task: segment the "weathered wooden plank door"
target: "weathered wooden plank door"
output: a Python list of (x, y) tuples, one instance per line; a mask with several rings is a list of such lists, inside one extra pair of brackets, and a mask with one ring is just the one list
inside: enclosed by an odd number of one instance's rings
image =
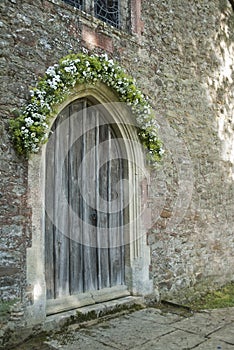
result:
[(104, 114), (95, 106), (90, 107), (90, 101), (83, 99), (74, 102), (65, 108), (58, 116), (52, 128), (53, 133), (46, 150), (45, 193), (45, 271), (48, 300), (60, 299), (93, 291), (125, 285), (125, 253), (123, 231), (124, 218), (127, 214), (123, 207), (124, 197), (122, 181), (127, 172), (126, 165), (121, 154), (121, 148), (116, 137), (115, 127), (113, 123), (107, 123)]

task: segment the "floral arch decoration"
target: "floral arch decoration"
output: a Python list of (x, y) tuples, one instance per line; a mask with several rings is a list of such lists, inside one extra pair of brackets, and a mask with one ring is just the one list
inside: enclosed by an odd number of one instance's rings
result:
[(84, 83), (95, 84), (98, 80), (110, 87), (117, 92), (120, 102), (124, 102), (128, 105), (136, 119), (139, 139), (146, 150), (148, 159), (153, 163), (159, 161), (163, 153), (162, 144), (158, 137), (158, 126), (147, 98), (143, 94), (137, 87), (134, 79), (127, 74), (122, 68), (105, 54), (101, 55), (88, 55), (80, 53), (78, 54), (71, 54), (61, 59), (58, 64), (49, 67), (46, 71), (45, 76), (41, 78), (34, 88), (30, 92), (31, 97), (29, 102), (15, 119), (11, 120), (10, 125), (13, 141), (18, 152), (28, 158), (31, 153), (38, 153), (40, 146), (48, 140), (49, 134), (49, 126), (51, 118), (56, 114), (56, 105), (62, 103), (71, 92), (75, 85)]

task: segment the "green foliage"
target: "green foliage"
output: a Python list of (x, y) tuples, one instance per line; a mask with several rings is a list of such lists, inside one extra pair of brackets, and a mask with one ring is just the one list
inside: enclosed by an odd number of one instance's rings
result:
[(203, 309), (212, 309), (219, 308), (234, 307), (234, 282), (233, 282), (226, 285), (218, 290), (211, 292), (207, 293), (204, 297), (197, 299), (192, 302), (190, 306), (194, 309), (198, 310)]
[(44, 77), (40, 79), (36, 86), (31, 91), (31, 98), (28, 105), (23, 109), (21, 114), (10, 122), (10, 125), (16, 150), (27, 157), (32, 153), (37, 153), (41, 145), (48, 140), (50, 118), (55, 114), (55, 106), (65, 100), (76, 84), (87, 83), (94, 84), (98, 81), (101, 81), (116, 91), (121, 102), (125, 102), (130, 108), (137, 121), (139, 138), (148, 152), (148, 159), (153, 162), (159, 161), (163, 153), (162, 146), (157, 134), (158, 127), (149, 104), (146, 98), (136, 86), (133, 78), (126, 74), (124, 70), (105, 55), (98, 56), (94, 55), (89, 56), (81, 53), (79, 54), (71, 54), (61, 59), (59, 63), (48, 68)]

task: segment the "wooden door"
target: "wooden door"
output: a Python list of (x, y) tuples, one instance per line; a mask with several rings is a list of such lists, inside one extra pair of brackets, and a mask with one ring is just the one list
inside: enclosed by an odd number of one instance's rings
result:
[(75, 101), (64, 109), (57, 118), (52, 128), (52, 135), (46, 149), (45, 194), (45, 269), (47, 293), (47, 300), (61, 299), (91, 291), (125, 285), (125, 253), (123, 231), (124, 219), (127, 215), (126, 209), (123, 208), (124, 196), (122, 181), (127, 174), (126, 163), (121, 155), (122, 151), (117, 138), (114, 124), (106, 121), (105, 113), (101, 112), (97, 106), (90, 107), (91, 103), (85, 99)]

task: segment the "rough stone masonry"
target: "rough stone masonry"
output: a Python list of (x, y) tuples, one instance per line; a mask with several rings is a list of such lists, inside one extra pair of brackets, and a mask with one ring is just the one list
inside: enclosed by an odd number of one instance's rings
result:
[[(180, 0), (170, 1), (148, 0), (142, 1), (140, 18), (125, 15), (126, 27), (121, 31), (100, 23), (97, 19), (66, 4), (60, 0), (1, 0), (0, 5), (0, 62), (1, 78), (0, 133), (1, 137), (0, 170), (1, 177), (0, 206), (0, 294), (2, 302), (20, 301), (24, 309), (33, 304), (33, 286), (28, 285), (26, 252), (32, 243), (31, 215), (33, 210), (28, 201), (28, 163), (24, 158), (17, 155), (12, 144), (9, 131), (9, 120), (15, 117), (15, 110), (19, 110), (28, 100), (30, 88), (45, 74), (46, 69), (68, 53), (83, 51), (101, 53), (106, 52), (133, 76), (153, 107), (160, 127), (160, 136), (164, 142), (165, 154), (162, 162), (152, 174), (152, 206), (153, 225), (147, 234), (147, 243), (150, 248), (150, 262), (149, 271), (156, 294), (162, 298), (176, 299), (181, 302), (207, 290), (233, 280), (234, 274), (234, 186), (234, 12), (228, 0)], [(120, 2), (125, 11), (135, 2), (125, 0)], [(158, 213), (158, 202), (163, 203)], [(135, 8), (135, 15), (139, 12), (139, 8)], [(91, 42), (90, 35), (95, 39)]]

